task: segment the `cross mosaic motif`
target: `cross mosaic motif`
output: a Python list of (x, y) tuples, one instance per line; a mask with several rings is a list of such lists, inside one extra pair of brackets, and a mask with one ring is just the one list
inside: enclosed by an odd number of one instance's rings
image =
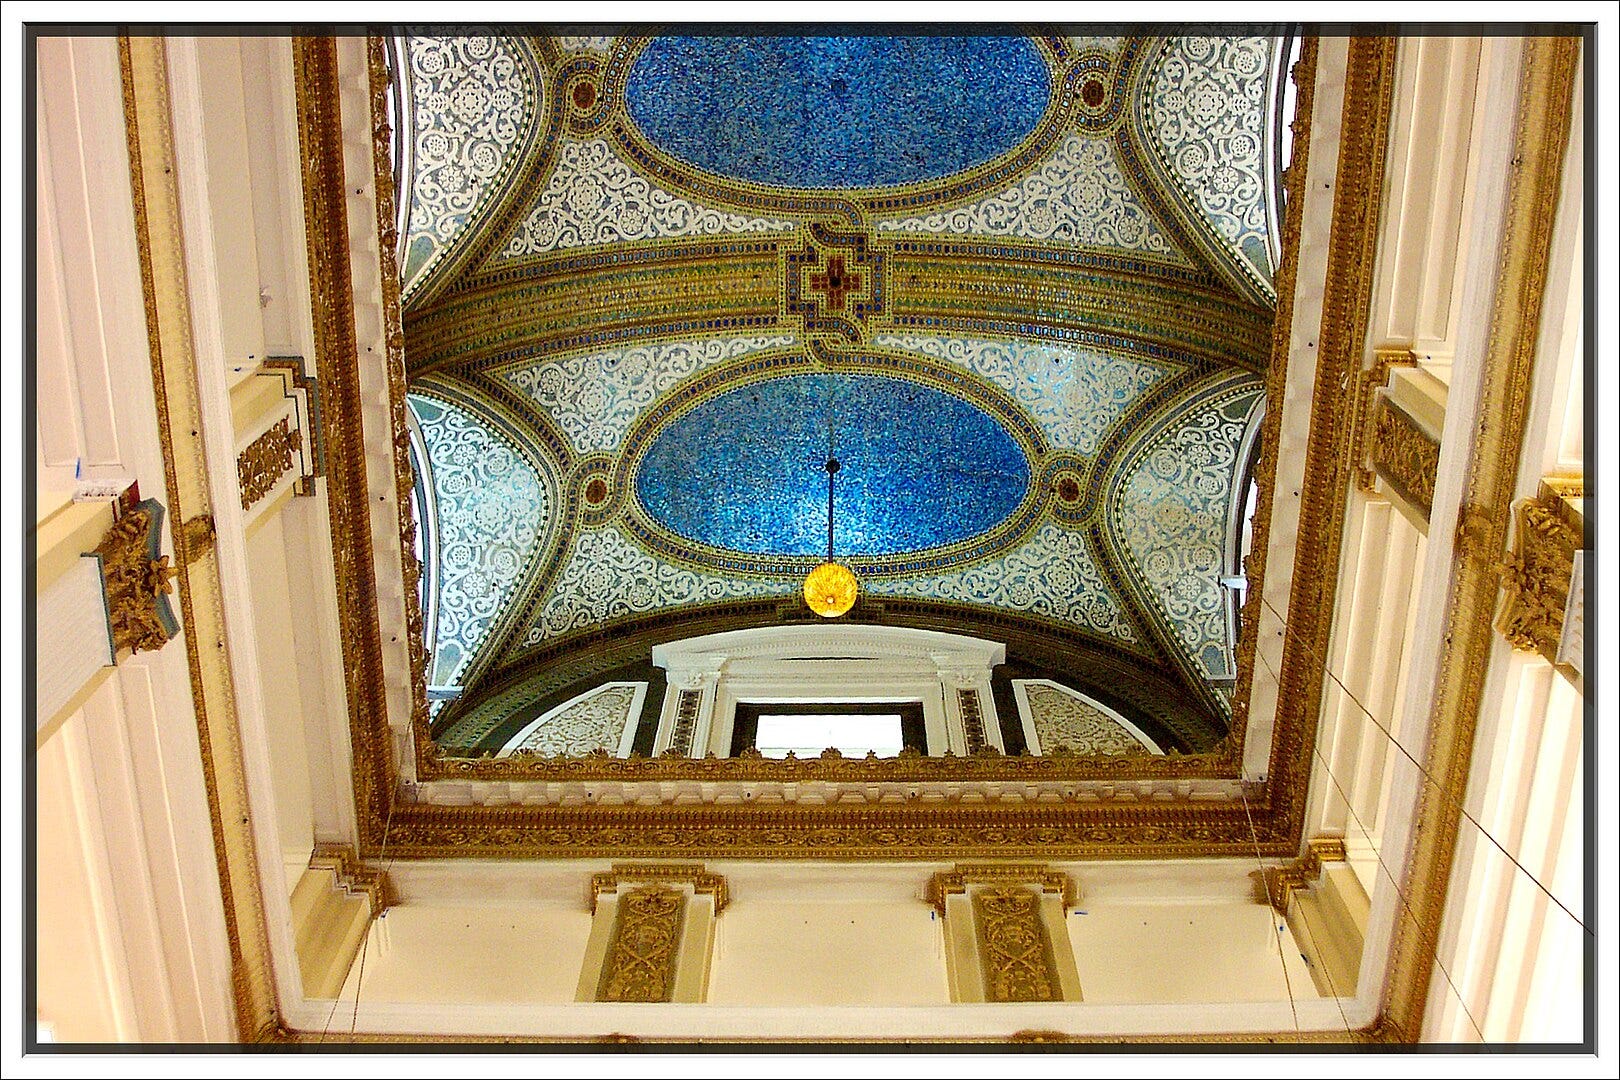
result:
[(811, 288), (827, 297), (829, 307), (840, 312), (844, 311), (846, 294), (860, 290), (863, 275), (853, 270), (846, 270), (843, 256), (835, 255), (828, 258), (826, 273), (812, 273), (810, 280)]

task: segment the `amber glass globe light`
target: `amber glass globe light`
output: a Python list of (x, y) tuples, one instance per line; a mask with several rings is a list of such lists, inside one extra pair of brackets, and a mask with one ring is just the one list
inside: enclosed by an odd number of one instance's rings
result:
[(846, 567), (834, 562), (825, 562), (812, 570), (804, 580), (803, 591), (806, 602), (812, 611), (823, 618), (834, 618), (847, 613), (854, 606), (858, 589), (856, 576)]

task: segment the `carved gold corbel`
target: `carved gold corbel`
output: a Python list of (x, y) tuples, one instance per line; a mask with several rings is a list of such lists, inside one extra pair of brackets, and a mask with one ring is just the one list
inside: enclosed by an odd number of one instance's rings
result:
[(1584, 541), (1582, 516), (1575, 502), (1584, 496), (1583, 480), (1543, 480), (1537, 498), (1519, 501), (1514, 507), (1515, 541), (1504, 568), (1502, 603), (1495, 627), (1515, 649), (1535, 652), (1556, 665), (1569, 595), (1575, 552), (1582, 548)]
[(169, 565), (169, 556), (159, 556), (159, 532), (164, 510), (156, 500), (148, 499), (122, 513), (92, 553), (100, 559), (108, 618), (115, 654), (127, 649), (133, 653), (158, 649), (178, 632), (178, 624), (170, 608), (168, 596), (173, 590), (171, 580), (179, 571)]
[(1325, 862), (1346, 862), (1347, 854), (1343, 839), (1335, 837), (1317, 837), (1309, 841), (1306, 852), (1295, 860), (1278, 866), (1266, 867), (1251, 872), (1250, 876), (1256, 886), (1256, 903), (1269, 903), (1278, 914), (1286, 917), (1293, 892), (1304, 888), (1321, 877)]
[(1359, 373), (1357, 392), (1348, 396), (1352, 413), (1349, 427), (1352, 432), (1350, 450), (1354, 473), (1361, 490), (1370, 494), (1376, 491), (1376, 472), (1368, 461), (1374, 441), (1372, 419), (1377, 389), (1387, 385), (1393, 368), (1417, 366), (1417, 355), (1408, 347), (1387, 347), (1374, 350), (1374, 364)]

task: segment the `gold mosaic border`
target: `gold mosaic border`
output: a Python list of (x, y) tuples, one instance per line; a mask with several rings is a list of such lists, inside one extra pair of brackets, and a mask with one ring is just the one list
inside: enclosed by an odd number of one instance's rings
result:
[(1572, 121), (1572, 101), (1581, 54), (1580, 38), (1533, 37), (1524, 39), (1513, 154), (1503, 235), (1497, 252), (1496, 287), (1474, 443), (1457, 526), (1449, 596), (1424, 771), (1435, 782), (1419, 787), (1405, 889), (1410, 918), (1396, 922), (1385, 1013), (1400, 1039), (1415, 1042), (1420, 1038), (1458, 839), (1462, 805), (1456, 796), (1437, 798), (1432, 792), (1461, 793), (1468, 776), (1493, 643), (1492, 626), (1532, 392), (1542, 303)]

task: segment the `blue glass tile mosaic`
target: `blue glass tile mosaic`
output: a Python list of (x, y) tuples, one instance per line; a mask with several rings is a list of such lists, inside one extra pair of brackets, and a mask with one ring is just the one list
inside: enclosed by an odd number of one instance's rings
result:
[(626, 102), (631, 118), (653, 145), (711, 173), (776, 186), (818, 189), (884, 187), (943, 177), (983, 163), (1013, 149), (1040, 121), (1049, 100), (1050, 74), (1032, 40), (1020, 37), (659, 37), (645, 47), (628, 75)]
[(973, 404), (934, 388), (883, 375), (787, 375), (724, 392), (678, 417), (657, 435), (638, 468), (634, 487), (642, 505), (663, 526), (690, 540), (738, 552), (781, 555), (826, 555), (828, 413), (832, 416), (834, 454), (841, 466), (836, 479), (836, 556), (902, 554), (968, 539), (996, 526), (1017, 509), (1030, 483), (1030, 465), (1018, 442), (997, 420)]

